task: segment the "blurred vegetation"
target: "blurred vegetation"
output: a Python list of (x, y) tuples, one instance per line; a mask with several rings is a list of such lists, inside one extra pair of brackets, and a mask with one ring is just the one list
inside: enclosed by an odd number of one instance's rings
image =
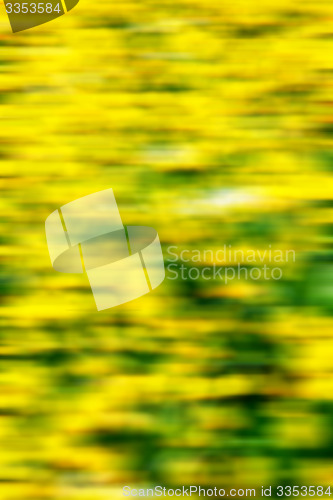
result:
[[(333, 413), (332, 235), (333, 51), (332, 1), (165, 0), (83, 1), (70, 13), (41, 27), (13, 35), (2, 3), (0, 7), (1, 233), (0, 497), (4, 500), (90, 499), (121, 498), (121, 486), (198, 484), (202, 486), (241, 487), (281, 484), (329, 484), (332, 479)], [(252, 248), (290, 248), (296, 251), (296, 263), (286, 265), (282, 281), (235, 282), (227, 286), (216, 282), (166, 281), (156, 291), (133, 302), (98, 314), (86, 276), (56, 274), (50, 264), (44, 233), (44, 221), (51, 212), (67, 202), (108, 187), (113, 187), (124, 224), (149, 224), (158, 230), (165, 251), (169, 244), (187, 248), (221, 248), (224, 244)]]

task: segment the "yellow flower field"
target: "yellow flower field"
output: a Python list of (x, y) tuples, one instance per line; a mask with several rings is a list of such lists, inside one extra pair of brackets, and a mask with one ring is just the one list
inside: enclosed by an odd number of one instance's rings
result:
[[(13, 35), (2, 1), (0, 5), (0, 119), (1, 251), (0, 436), (0, 496), (1, 500), (99, 500), (123, 498), (122, 487), (198, 485), (205, 487), (238, 488), (285, 485), (332, 485), (333, 405), (332, 235), (333, 89), (332, 1), (264, 0), (260, 2), (211, 0), (81, 1), (70, 13), (42, 26)], [(97, 313), (87, 276), (56, 273), (51, 266), (43, 226), (50, 212), (73, 200), (109, 187), (114, 190), (124, 224), (152, 226), (158, 231), (167, 263), (169, 245), (185, 249), (217, 249), (229, 244), (238, 249), (294, 249), (297, 260), (283, 266), (283, 279), (244, 281), (166, 280), (159, 288), (137, 300), (103, 312)]]

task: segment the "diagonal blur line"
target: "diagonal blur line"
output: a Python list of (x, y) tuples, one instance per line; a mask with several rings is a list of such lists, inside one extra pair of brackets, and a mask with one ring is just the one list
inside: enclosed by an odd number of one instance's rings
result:
[(127, 226), (124, 226), (124, 229), (127, 242), (128, 247), (129, 255), (132, 255), (131, 247), (129, 238)]
[(61, 222), (66, 238), (67, 242), (70, 248), (71, 245), (70, 240), (66, 225), (61, 209), (60, 207), (58, 210), (58, 211), (60, 218)]
[(65, 1), (66, 0), (61, 0), (62, 7), (63, 7), (65, 15), (67, 12), (67, 7)]
[(144, 273), (146, 279), (150, 292), (153, 290), (148, 273), (141, 251), (138, 252), (140, 258)]
[(80, 243), (78, 244), (80, 256), (83, 270), (84, 274), (86, 271), (85, 264), (82, 250), (82, 246)]

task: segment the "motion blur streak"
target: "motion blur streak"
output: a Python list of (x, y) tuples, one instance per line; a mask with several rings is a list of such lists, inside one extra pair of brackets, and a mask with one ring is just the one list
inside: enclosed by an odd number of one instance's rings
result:
[[(1, 287), (0, 496), (2, 500), (73, 499), (103, 500), (120, 498), (122, 485), (138, 488), (161, 483), (171, 488), (186, 484), (232, 488), (254, 488), (275, 484), (325, 484), (332, 480), (333, 411), (332, 266), (331, 253), (333, 130), (332, 102), (333, 4), (331, 0), (228, 1), (214, 0), (100, 0), (82, 1), (68, 14), (35, 29), (13, 35), (1, 4), (0, 86), (1, 90)], [(283, 280), (229, 283), (227, 287), (219, 281), (165, 281), (157, 290), (135, 301), (97, 314), (88, 281), (83, 275), (57, 274), (51, 269), (44, 233), (44, 221), (54, 208), (112, 186), (127, 224), (155, 227), (163, 246), (218, 250), (229, 243), (235, 249), (294, 249), (298, 259), (284, 267)]]

